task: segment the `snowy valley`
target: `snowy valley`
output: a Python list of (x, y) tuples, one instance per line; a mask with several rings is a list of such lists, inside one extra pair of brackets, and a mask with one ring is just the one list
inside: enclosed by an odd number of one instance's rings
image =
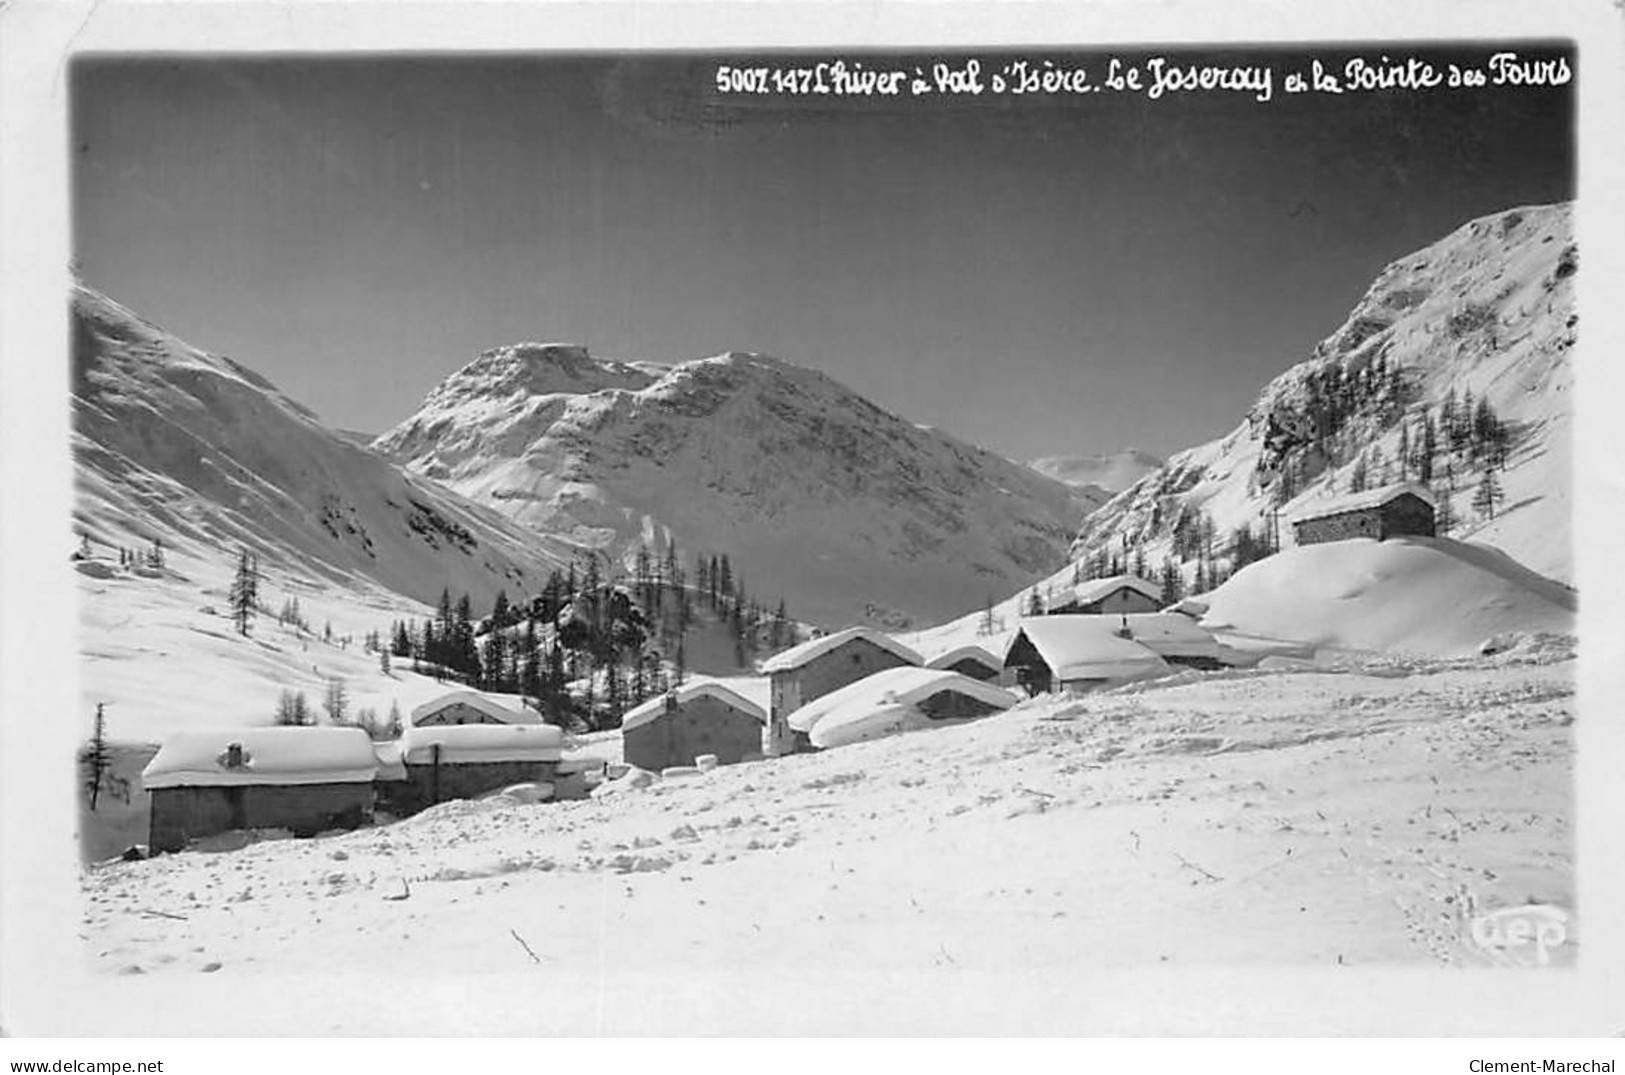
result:
[[(1565, 204), (1486, 216), (1390, 266), (1313, 356), (1274, 379), (1231, 434), (1160, 461), (1141, 452), (1015, 463), (884, 411), (819, 373), (753, 353), (666, 364), (596, 360), (574, 345), (520, 344), (488, 351), (435, 388), (418, 412), (362, 448), (237, 364), (198, 352), (88, 289), (74, 298), (83, 719), (103, 701), (127, 782), (161, 738), (181, 729), (270, 723), (277, 691), (346, 682), (354, 707), (408, 709), (456, 686), (369, 651), (358, 640), (399, 620), (429, 620), (440, 593), (466, 594), (483, 617), (498, 592), (527, 607), (551, 574), (591, 561), (606, 577), (532, 621), (545, 647), (604, 594), (636, 609), (639, 689), (695, 672), (678, 646), (710, 583), (708, 647), (738, 649), (709, 668), (760, 709), (777, 705), (760, 660), (818, 627), (879, 626), (924, 661), (976, 646), (1000, 663), (1026, 617), (1055, 608), (1092, 576), (1140, 573), (1225, 649), (1227, 666), (1032, 697), (980, 719), (824, 750), (603, 785), (591, 799), (535, 803), (508, 794), (440, 804), (391, 825), (85, 867), (87, 959), (108, 975), (304, 973), (332, 965), (394, 975), (428, 967), (537, 974), (533, 1023), (510, 1033), (729, 1031), (703, 996), (670, 996), (657, 1011), (597, 1006), (586, 987), (612, 965), (762, 992), (760, 1030), (942, 1031), (941, 1015), (907, 1006), (892, 1023), (837, 999), (857, 957), (865, 975), (936, 982), (983, 974), (1015, 991), (993, 1031), (1024, 1032), (1021, 1011), (1082, 966), (1527, 964), (1536, 954), (1473, 933), (1484, 915), (1530, 905), (1569, 909), (1564, 942), (1538, 958), (1565, 965), (1575, 958), (1572, 810), (1575, 608), (1569, 536), (1574, 244)], [(1331, 497), (1400, 481), (1422, 482), (1453, 524), (1447, 533), (1295, 544), (1290, 519)], [(619, 766), (618, 710), (601, 728), (594, 706), (621, 683), (586, 659), (543, 712), (571, 725), (566, 757)], [(234, 630), (228, 602), (240, 548), (259, 556), (264, 607), (251, 635)], [(110, 821), (86, 817), (97, 861), (142, 840), (140, 780)], [(726, 552), (740, 588), (658, 567), (672, 541), (684, 559)], [(331, 1018), (337, 1032), (399, 1031), (404, 1012), (364, 1005)], [(222, 991), (170, 1016), (179, 1034), (209, 1027), (230, 998)], [(1450, 442), (1456, 414), (1488, 404), (1499, 434)], [(1121, 1030), (1094, 1008), (1048, 1031)], [(520, 711), (532, 693), (496, 679), (488, 693)], [(309, 627), (278, 623), (270, 610), (296, 596)], [(813, 1011), (788, 1007), (798, 986), (826, 999)], [(164, 566), (125, 556), (158, 543)], [(1502, 496), (1473, 504), (1488, 479)], [(764, 615), (782, 597), (790, 620)]]

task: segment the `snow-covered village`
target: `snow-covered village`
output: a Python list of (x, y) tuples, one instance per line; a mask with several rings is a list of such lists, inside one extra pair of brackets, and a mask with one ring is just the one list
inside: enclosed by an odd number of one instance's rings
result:
[[(79, 956), (96, 976), (142, 982), (210, 974), (223, 988), (163, 1014), (169, 1033), (213, 1033), (245, 975), (536, 973), (537, 1002), (518, 1033), (637, 1032), (640, 1017), (604, 1015), (604, 968), (701, 984), (668, 1003), (690, 1033), (945, 1032), (951, 1011), (906, 1006), (893, 1023), (832, 1002), (847, 981), (922, 983), (963, 975), (1016, 990), (1003, 1032), (1062, 1030), (1039, 999), (1080, 974), (1182, 967), (1571, 969), (1585, 946), (1575, 881), (1576, 581), (1571, 536), (1578, 249), (1569, 158), (1450, 194), (1455, 157), (1428, 163), (1429, 208), (1368, 227), (1319, 188), (1274, 205), (1270, 228), (1319, 228), (1300, 264), (1284, 249), (1205, 271), (1324, 289), (1324, 304), (1278, 296), (1300, 342), (1272, 352), (1251, 341), (1278, 310), (1259, 306), (1228, 320), (1170, 311), (1121, 331), (1190, 332), (1191, 349), (1110, 372), (1097, 340), (1062, 356), (1068, 379), (1004, 393), (1017, 358), (951, 359), (952, 326), (887, 381), (888, 304), (930, 303), (927, 283), (872, 279), (876, 300), (810, 275), (791, 300), (878, 334), (861, 369), (779, 344), (765, 297), (753, 333), (705, 351), (586, 340), (561, 306), (526, 307), (459, 353), (378, 281), (344, 295), (360, 320), (396, 318), (425, 342), (422, 366), (355, 351), (286, 368), (255, 350), (287, 316), (296, 351), (329, 255), (313, 255), (200, 323), (243, 327), (200, 331), (111, 251), (122, 238), (96, 155), (113, 122), (78, 113), (90, 151), (70, 326), (75, 546), (61, 551), (77, 573)], [(672, 81), (614, 71), (582, 77), (580, 92), (632, 138), (681, 147), (715, 117), (681, 110), (626, 116)], [(603, 299), (618, 262), (581, 263), (599, 299), (554, 259), (539, 277), (660, 338), (666, 298)], [(441, 214), (437, 147), (401, 141), (386, 168), (424, 180), (378, 195)], [(147, 76), (130, 63), (81, 74), (78, 99), (118, 117), (114, 99)], [(998, 301), (1022, 311), (1066, 308), (1064, 280), (1023, 296), (987, 280)], [(1395, 204), (1412, 190), (1376, 167), (1348, 203)], [(400, 1017), (361, 1007), (315, 1031), (396, 1032)], [(1359, 238), (1361, 257), (1320, 274), (1313, 251)], [(736, 228), (704, 204), (671, 234)], [(789, 138), (753, 115), (715, 138)], [(608, 213), (642, 186), (593, 171), (609, 206)], [(1091, 275), (1095, 323), (1126, 301)], [(271, 199), (259, 219), (269, 235), (303, 209)], [(413, 267), (448, 289), (474, 262)], [(828, 202), (798, 241), (847, 227)], [(514, 163), (468, 146), (463, 175)], [(820, 1006), (768, 1003), (801, 983)], [(998, 324), (1013, 355), (1032, 330)], [(373, 166), (354, 155), (321, 175)]]

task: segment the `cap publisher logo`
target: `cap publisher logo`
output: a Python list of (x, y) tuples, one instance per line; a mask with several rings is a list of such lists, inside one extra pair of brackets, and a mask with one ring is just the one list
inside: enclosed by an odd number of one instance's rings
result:
[(1567, 943), (1569, 915), (1561, 909), (1550, 905), (1531, 904), (1506, 908), (1477, 917), (1471, 925), (1471, 937), (1480, 948), (1507, 961), (1524, 965), (1545, 966), (1550, 963), (1552, 950)]

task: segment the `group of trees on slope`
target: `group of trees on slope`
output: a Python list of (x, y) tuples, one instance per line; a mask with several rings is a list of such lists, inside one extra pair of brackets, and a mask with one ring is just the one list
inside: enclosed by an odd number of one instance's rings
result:
[(552, 571), (539, 594), (518, 604), (499, 592), (487, 616), (476, 619), (468, 594), (453, 601), (449, 590), (443, 590), (435, 615), (418, 622), (397, 621), (391, 625), (387, 645), (376, 631), (366, 641), (382, 659), (411, 660), (414, 670), (462, 681), (482, 690), (521, 695), (552, 723), (596, 729), (617, 726), (625, 710), (682, 683), (688, 674), (686, 638), (703, 617), (724, 626), (733, 643), (735, 664), (745, 668), (762, 649), (774, 650), (794, 639), (794, 626), (782, 599), (771, 614), (750, 594), (726, 554), (700, 553), (691, 573), (682, 566), (675, 543), (668, 541), (658, 555), (642, 544), (630, 573), (607, 575), (601, 557), (588, 553), (565, 569)]
[[(1160, 583), (1165, 604), (1215, 588), (1245, 566), (1281, 550), (1281, 508), (1308, 487), (1307, 460), (1319, 457), (1330, 471), (1348, 463), (1340, 489), (1334, 479), (1328, 493), (1356, 493), (1400, 482), (1413, 482), (1431, 489), (1436, 503), (1436, 532), (1443, 537), (1460, 525), (1453, 494), (1472, 485), (1471, 508), (1480, 519), (1492, 520), (1506, 496), (1497, 472), (1504, 471), (1515, 437), (1513, 425), (1500, 417), (1488, 399), (1452, 389), (1439, 403), (1416, 406), (1401, 370), (1377, 360), (1357, 374), (1318, 370), (1305, 379), (1307, 425), (1315, 431), (1280, 456), (1267, 491), (1267, 510), (1257, 524), (1243, 524), (1227, 534), (1220, 533), (1209, 513), (1181, 502), (1171, 491), (1156, 502), (1150, 523), (1132, 540), (1126, 533), (1091, 550), (1074, 563), (1073, 583), (1130, 573)], [(1054, 604), (1057, 596), (1034, 589), (1022, 601), (1028, 615)], [(1157, 564), (1150, 563), (1146, 545), (1166, 534), (1168, 551)], [(1373, 440), (1397, 426), (1398, 444), (1390, 456)]]

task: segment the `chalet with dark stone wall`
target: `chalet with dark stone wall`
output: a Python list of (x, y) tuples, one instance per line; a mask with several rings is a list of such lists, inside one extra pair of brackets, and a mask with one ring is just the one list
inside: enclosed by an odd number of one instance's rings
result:
[(333, 829), (359, 827), (372, 816), (376, 759), (368, 734), (357, 728), (321, 727), (271, 727), (180, 733), (167, 740), (142, 772), (142, 782), (150, 797), (149, 847), (154, 851), (178, 851), (191, 841), (235, 830), (282, 829), (303, 837)]
[(980, 681), (999, 681), (1003, 672), (1002, 658), (978, 645), (966, 645), (939, 655), (926, 663), (927, 668), (951, 671)]
[(987, 681), (975, 679), (948, 670), (906, 666), (880, 671), (806, 704), (788, 717), (788, 724), (799, 740), (805, 739), (810, 749), (826, 749), (902, 732), (961, 723), (1010, 708), (1017, 700), (1016, 696)]
[(413, 709), (410, 715), (409, 724), (416, 727), (450, 725), (487, 724), (541, 724), (540, 716), (533, 711), (509, 709), (474, 691), (457, 691), (440, 696)]
[(1404, 483), (1327, 500), (1318, 500), (1303, 504), (1289, 512), (1297, 545), (1305, 545), (1363, 538), (1382, 540), (1403, 536), (1434, 537), (1436, 532), (1435, 503), (1431, 494), (1424, 486)]
[(795, 752), (798, 740), (788, 725), (789, 715), (816, 698), (887, 668), (924, 665), (917, 653), (881, 632), (865, 627), (853, 627), (791, 647), (762, 663), (761, 672), (770, 677), (771, 688), (767, 751), (771, 757)]
[(1119, 575), (1111, 577), (1083, 581), (1076, 585), (1070, 594), (1047, 610), (1049, 614), (1075, 614), (1114, 615), (1157, 611), (1161, 606), (1161, 588), (1154, 583), (1134, 575)]
[(399, 766), (381, 766), (377, 785), (379, 806), (391, 813), (405, 816), (447, 800), (475, 798), (517, 784), (555, 782), (563, 753), (563, 731), (556, 726), (544, 724), (512, 724), (416, 725), (407, 729), (398, 743)]
[(701, 681), (687, 685), (650, 700), (626, 713), (622, 723), (623, 757), (626, 763), (657, 772), (671, 766), (693, 766), (699, 757), (712, 754), (722, 766), (762, 757), (768, 713), (759, 705), (721, 684)]

